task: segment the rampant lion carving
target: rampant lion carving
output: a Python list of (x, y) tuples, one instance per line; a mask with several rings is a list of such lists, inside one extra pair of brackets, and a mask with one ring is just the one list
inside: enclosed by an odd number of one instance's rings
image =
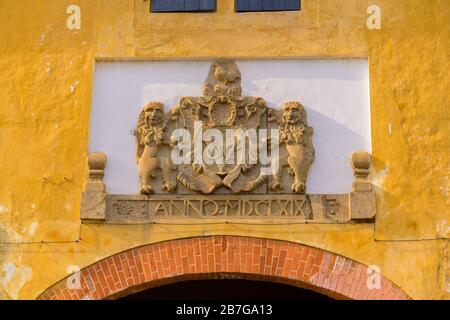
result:
[(161, 169), (162, 175), (163, 186), (162, 190), (168, 192), (174, 192), (177, 186), (172, 176), (171, 172), (176, 169), (168, 156), (161, 156), (159, 152), (161, 147), (165, 144), (170, 146), (170, 132), (166, 133), (167, 123), (172, 120), (169, 115), (164, 114), (164, 104), (157, 102), (150, 102), (144, 106), (139, 115), (137, 126), (135, 131), (136, 141), (136, 161), (139, 167), (141, 187), (141, 194), (149, 195), (153, 193), (154, 189), (150, 180), (156, 177), (158, 169)]
[[(279, 131), (279, 142), (280, 146), (284, 146), (284, 150), (280, 150), (280, 155), (272, 160), (272, 168), (276, 168), (271, 173), (271, 182), (269, 186), (270, 191), (277, 191), (283, 189), (282, 179), (284, 170), (287, 166), (289, 174), (294, 177), (294, 181), (291, 186), (291, 192), (299, 194), (306, 194), (306, 183), (309, 169), (313, 162), (315, 157), (315, 152), (312, 141), (313, 128), (307, 125), (307, 116), (304, 107), (298, 102), (287, 102), (282, 106), (282, 110), (268, 109), (269, 122), (277, 122)], [(255, 179), (246, 184), (244, 191), (250, 191), (259, 185), (267, 181), (268, 176), (262, 174)]]
[(273, 176), (273, 180), (270, 186), (270, 190), (276, 190), (281, 188), (281, 179), (283, 172), (283, 168), (289, 166), (289, 174), (294, 177), (294, 181), (291, 187), (291, 192), (304, 194), (306, 191), (306, 182), (309, 169), (313, 162), (315, 157), (315, 152), (312, 141), (313, 128), (307, 125), (307, 115), (303, 105), (298, 102), (289, 102), (282, 105), (283, 114), (279, 125), (280, 143), (286, 147), (287, 152), (287, 156), (281, 156), (279, 162), (280, 168), (277, 173)]

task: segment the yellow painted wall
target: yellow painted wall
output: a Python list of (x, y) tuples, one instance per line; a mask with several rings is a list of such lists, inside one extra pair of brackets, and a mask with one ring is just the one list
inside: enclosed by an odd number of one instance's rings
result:
[[(69, 265), (84, 267), (100, 259), (131, 247), (167, 239), (199, 235), (225, 234), (259, 236), (300, 242), (338, 253), (368, 265), (379, 265), (382, 273), (406, 291), (412, 298), (450, 299), (449, 269), (447, 253), (450, 230), (450, 126), (449, 75), (450, 3), (446, 0), (302, 0), (302, 12), (292, 12), (236, 14), (232, 0), (218, 0), (217, 13), (149, 14), (149, 0), (0, 0), (0, 299), (34, 299), (44, 290), (67, 275), (66, 270)], [(377, 186), (377, 224), (270, 226), (215, 225), (207, 226), (116, 226), (79, 224), (80, 197), (86, 177), (86, 161), (94, 63), (95, 59), (195, 59), (213, 57), (258, 58), (272, 57), (369, 57), (370, 68), (373, 154), (375, 163), (373, 179)], [(382, 30), (370, 30), (366, 27), (367, 7), (371, 4), (380, 5), (382, 12)], [(81, 7), (82, 30), (68, 30), (66, 9), (72, 3)]]

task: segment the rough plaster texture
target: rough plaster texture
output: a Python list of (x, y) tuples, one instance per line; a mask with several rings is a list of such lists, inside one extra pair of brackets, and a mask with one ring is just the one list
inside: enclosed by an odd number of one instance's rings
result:
[[(176, 238), (208, 234), (252, 235), (300, 242), (341, 254), (367, 265), (377, 264), (383, 273), (413, 298), (449, 299), (446, 271), (445, 246), (449, 235), (450, 115), (448, 110), (450, 11), (447, 0), (377, 0), (382, 12), (382, 30), (367, 30), (367, 8), (371, 0), (303, 0), (302, 12), (292, 12), (235, 14), (232, 1), (219, 0), (217, 12), (209, 14), (148, 14), (148, 0), (78, 0), (82, 15), (82, 29), (69, 31), (65, 26), (67, 6), (73, 2), (56, 0), (36, 1), (0, 1), (0, 19), (3, 28), (0, 34), (0, 165), (2, 176), (0, 188), (0, 272), (0, 298), (35, 298), (44, 290), (67, 275), (66, 270), (69, 265), (87, 266), (100, 259), (134, 246)], [(191, 59), (217, 57), (250, 58), (356, 58), (369, 58), (372, 138), (374, 161), (373, 180), (377, 182), (378, 210), (376, 224), (335, 226), (325, 225), (273, 226), (212, 225), (208, 226), (116, 226), (80, 225), (80, 195), (87, 177), (86, 153), (88, 149), (94, 59)], [(26, 271), (8, 273), (3, 265)], [(33, 233), (26, 232), (34, 222)], [(34, 244), (8, 244), (38, 242)]]

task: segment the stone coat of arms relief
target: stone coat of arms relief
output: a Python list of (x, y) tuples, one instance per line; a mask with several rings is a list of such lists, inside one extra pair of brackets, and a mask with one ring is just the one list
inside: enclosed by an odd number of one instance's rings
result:
[(89, 179), (82, 197), (81, 218), (86, 221), (93, 220), (109, 222), (155, 222), (159, 220), (207, 218), (225, 220), (251, 220), (318, 221), (342, 223), (373, 220), (375, 216), (375, 195), (372, 185), (367, 179), (371, 163), (370, 154), (360, 151), (353, 154), (352, 158), (355, 180), (352, 192), (345, 194), (308, 194), (306, 187), (309, 170), (315, 159), (313, 140), (314, 129), (308, 125), (306, 109), (299, 101), (287, 102), (278, 109), (269, 108), (262, 97), (242, 96), (240, 71), (234, 61), (215, 61), (211, 66), (200, 97), (182, 97), (177, 105), (166, 113), (161, 102), (151, 102), (145, 105), (139, 114), (135, 131), (135, 156), (140, 179), (140, 188), (135, 195), (119, 195), (107, 194), (102, 180), (106, 163), (106, 155), (99, 153), (90, 153), (88, 157)]

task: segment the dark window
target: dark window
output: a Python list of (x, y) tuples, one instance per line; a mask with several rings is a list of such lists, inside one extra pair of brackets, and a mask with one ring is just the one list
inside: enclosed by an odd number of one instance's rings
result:
[(269, 11), (293, 11), (301, 9), (301, 0), (236, 0), (236, 10), (239, 12), (248, 12)]
[(215, 10), (216, 6), (216, 0), (151, 0), (151, 12), (210, 12)]

